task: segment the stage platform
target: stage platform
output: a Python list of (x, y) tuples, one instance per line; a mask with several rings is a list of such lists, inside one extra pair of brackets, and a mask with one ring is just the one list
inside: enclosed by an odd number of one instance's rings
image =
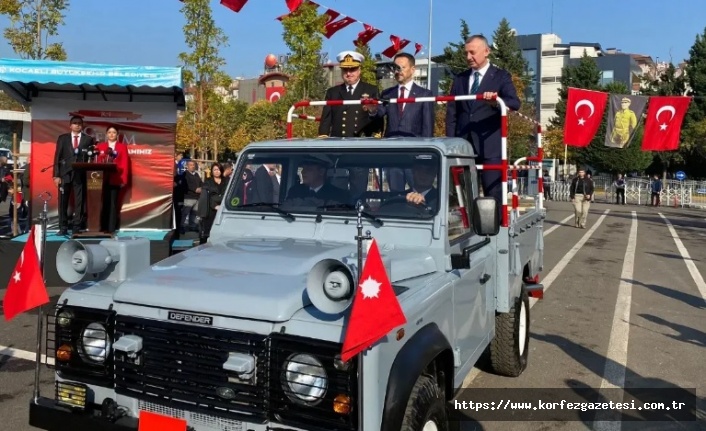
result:
[[(127, 230), (116, 232), (116, 237), (142, 237), (150, 240), (150, 264), (154, 264), (174, 254), (198, 245), (197, 233), (189, 232), (179, 238), (173, 230), (154, 230), (138, 231)], [(7, 286), (16, 263), (28, 238), (28, 233), (10, 238), (0, 239), (0, 286)], [(60, 246), (66, 241), (71, 239), (67, 236), (60, 236), (56, 230), (47, 232), (46, 245), (47, 258), (46, 263), (46, 286), (69, 286), (59, 276), (56, 269), (56, 255)], [(82, 237), (76, 239), (87, 244), (97, 244), (107, 238), (100, 238)]]

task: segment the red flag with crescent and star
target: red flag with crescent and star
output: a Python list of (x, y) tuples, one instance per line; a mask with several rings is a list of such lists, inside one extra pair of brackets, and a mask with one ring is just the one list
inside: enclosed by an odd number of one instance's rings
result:
[(583, 147), (588, 146), (595, 136), (603, 118), (609, 94), (604, 92), (569, 87), (564, 126), (564, 143), (569, 146)]
[(370, 347), (396, 327), (406, 324), (406, 319), (387, 275), (376, 241), (373, 239), (363, 267), (358, 288), (356, 289), (351, 312), (345, 335), (341, 354), (341, 358), (344, 362)]
[(27, 241), (12, 273), (10, 279), (3, 301), (3, 313), (6, 321), (9, 321), (17, 315), (49, 302), (49, 299), (44, 280), (40, 270), (39, 259), (35, 244), (35, 228), (33, 225), (28, 236)]
[(358, 38), (354, 42), (355, 45), (365, 45), (369, 43), (372, 39), (383, 31), (378, 29), (370, 25), (364, 23), (364, 30), (358, 33)]
[(331, 21), (326, 24), (325, 27), (324, 35), (326, 38), (330, 38), (337, 32), (355, 22), (356, 22), (356, 19), (351, 17), (345, 17), (337, 21)]
[(681, 96), (652, 96), (649, 100), (648, 109), (641, 149), (644, 151), (673, 151), (678, 149), (682, 124), (689, 107), (691, 101), (691, 97)]
[(396, 54), (410, 43), (410, 40), (402, 39), (395, 35), (391, 35), (390, 38), (392, 45), (384, 50), (382, 54), (389, 58), (393, 58)]

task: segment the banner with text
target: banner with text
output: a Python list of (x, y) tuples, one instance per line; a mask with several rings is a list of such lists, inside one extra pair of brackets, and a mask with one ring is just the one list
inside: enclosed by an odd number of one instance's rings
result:
[(30, 161), (31, 189), (30, 198), (33, 216), (38, 216), (44, 203), (36, 197), (41, 193), (48, 190), (53, 197), (48, 204), (49, 229), (58, 229), (58, 191), (53, 183), (52, 175), (56, 142), (59, 135), (70, 132), (69, 119), (75, 114), (84, 118), (84, 132), (94, 137), (97, 143), (105, 141), (105, 131), (110, 125), (119, 129), (119, 140), (127, 144), (130, 158), (128, 184), (123, 193), (120, 220), (120, 230), (141, 229), (172, 229), (172, 199), (176, 122), (177, 116), (175, 105), (168, 103), (114, 102), (87, 102), (67, 100), (47, 100), (37, 99), (31, 107), (32, 125), (31, 129), (32, 143)]

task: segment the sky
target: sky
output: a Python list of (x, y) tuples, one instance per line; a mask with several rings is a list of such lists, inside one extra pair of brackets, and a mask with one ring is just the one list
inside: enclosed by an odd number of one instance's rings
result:
[[(557, 33), (563, 42), (599, 42), (603, 48), (618, 48), (624, 52), (645, 54), (662, 61), (680, 62), (687, 58), (697, 35), (706, 31), (706, 7), (696, 6), (704, 0), (672, 0), (667, 4), (660, 0), (591, 0), (500, 0), (480, 2), (469, 0), (317, 0), (322, 12), (326, 6), (384, 31), (369, 43), (373, 53), (382, 51), (390, 45), (390, 34), (412, 41), (405, 50), (413, 52), (415, 41), (425, 46), (417, 58), (428, 56), (430, 3), (433, 2), (431, 55), (438, 55), (449, 42), (458, 42), (460, 38), (460, 19), (466, 19), (472, 32), (491, 36), (503, 16), (519, 34)], [(69, 61), (128, 65), (179, 66), (178, 53), (187, 50), (182, 29), (184, 21), (179, 0), (71, 0), (66, 22), (55, 41), (63, 41)], [(270, 54), (287, 54), (287, 47), (282, 41), (282, 24), (274, 18), (288, 12), (285, 0), (250, 0), (238, 14), (220, 5), (220, 0), (210, 0), (215, 20), (229, 38), (229, 44), (220, 51), (226, 62), (225, 71), (233, 77), (256, 77), (263, 73), (265, 57)], [(354, 48), (353, 41), (364, 26), (360, 23), (354, 23), (324, 41), (323, 50), (333, 62), (338, 52)], [(18, 58), (7, 43), (0, 42), (0, 58)], [(0, 25), (4, 28), (10, 23), (3, 16)]]

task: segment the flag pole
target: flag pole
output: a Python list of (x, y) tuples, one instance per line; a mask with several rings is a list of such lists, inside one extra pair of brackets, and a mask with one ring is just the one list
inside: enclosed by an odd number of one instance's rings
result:
[(567, 143), (566, 145), (565, 143), (564, 160), (564, 181), (566, 181), (568, 176), (567, 154), (568, 147)]
[(432, 89), (431, 77), (432, 65), (432, 53), (431, 49), (432, 45), (432, 20), (433, 0), (430, 0), (429, 13), (429, 31), (428, 54), (427, 77), (427, 89), (430, 90)]
[[(363, 236), (363, 231), (362, 214), (364, 210), (364, 205), (362, 200), (358, 200), (356, 204), (357, 212), (357, 234), (355, 238), (357, 242), (357, 282), (356, 289), (358, 289), (361, 282), (363, 263), (363, 241), (372, 239), (370, 230), (366, 231), (365, 236)], [(357, 383), (358, 397), (358, 431), (364, 431), (363, 414), (363, 409), (364, 395), (363, 391), (364, 387), (363, 376), (363, 350), (358, 355), (358, 379)]]
[[(46, 257), (46, 245), (48, 213), (48, 201), (51, 200), (51, 192), (45, 191), (37, 197), (43, 200), (43, 208), (40, 215), (41, 237), (39, 257), (41, 275), (46, 285), (45, 267)], [(40, 380), (41, 350), (41, 346), (43, 319), (43, 306), (39, 305), (37, 312), (37, 331), (36, 346), (35, 369), (33, 398), (35, 403), (37, 403), (40, 395), (40, 388), (39, 390)], [(30, 229), (30, 233), (34, 233), (34, 225)]]

